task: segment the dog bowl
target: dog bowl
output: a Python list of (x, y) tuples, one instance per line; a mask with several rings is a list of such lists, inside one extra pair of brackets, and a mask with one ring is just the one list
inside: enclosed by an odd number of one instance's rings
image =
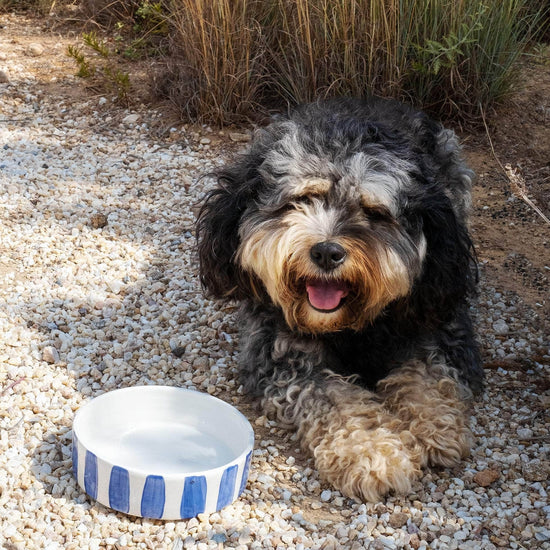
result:
[(204, 393), (181, 388), (162, 386), (139, 386), (108, 392), (92, 400), (77, 412), (73, 425), (73, 472), (79, 484), (91, 498), (108, 507), (131, 515), (159, 519), (183, 519), (217, 511), (234, 501), (244, 490), (248, 476), (254, 440), (253, 430), (249, 422), (238, 410), (221, 400)]

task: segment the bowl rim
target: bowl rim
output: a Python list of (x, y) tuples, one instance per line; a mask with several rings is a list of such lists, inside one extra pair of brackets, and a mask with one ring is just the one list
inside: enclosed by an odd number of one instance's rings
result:
[[(93, 398), (78, 409), (75, 414), (72, 425), (73, 443), (75, 438), (85, 450), (94, 454), (96, 458), (109, 467), (117, 466), (125, 469), (132, 474), (145, 477), (150, 476), (162, 476), (166, 482), (176, 482), (192, 476), (209, 475), (215, 475), (226, 470), (230, 466), (244, 462), (249, 453), (253, 451), (255, 439), (254, 431), (250, 422), (243, 413), (234, 406), (219, 398), (198, 390), (167, 385), (144, 384), (136, 386), (131, 386), (108, 391), (98, 396)], [(106, 459), (99, 453), (88, 445), (86, 441), (87, 430), (83, 430), (85, 434), (79, 433), (81, 416), (81, 411), (95, 407), (102, 398), (112, 398), (112, 394), (122, 392), (145, 391), (152, 391), (189, 392), (200, 396), (205, 399), (214, 401), (221, 406), (232, 412), (240, 420), (248, 435), (248, 440), (242, 452), (227, 462), (213, 468), (176, 473), (167, 473), (161, 471), (130, 467), (121, 463), (116, 463)]]

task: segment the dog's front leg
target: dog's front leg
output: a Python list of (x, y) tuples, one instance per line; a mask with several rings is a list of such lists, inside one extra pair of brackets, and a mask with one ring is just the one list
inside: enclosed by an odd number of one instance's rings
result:
[(452, 466), (468, 455), (471, 444), (471, 434), (468, 427), (468, 401), (471, 396), (470, 390), (459, 381), (452, 368), (447, 367), (443, 360), (434, 359), (426, 363), (419, 361), (411, 361), (400, 368), (378, 383), (377, 393), (384, 401), (385, 407), (403, 422), (402, 429), (408, 431), (413, 438), (413, 451), (418, 456), (422, 466), (429, 464), (445, 466)]
[(279, 333), (275, 338), (269, 326), (261, 323), (261, 317), (255, 316), (243, 335), (243, 381), (246, 389), (260, 397), (263, 410), (266, 414), (297, 430), (302, 447), (313, 456), (321, 477), (341, 491), (344, 495), (361, 500), (373, 501), (389, 491), (408, 492), (411, 482), (420, 475), (420, 462), (412, 450), (414, 441), (409, 433), (401, 430), (401, 421), (386, 410), (377, 395), (325, 369), (326, 359), (318, 341), (301, 338), (290, 333)]
[(340, 490), (344, 495), (364, 501), (375, 501), (390, 490), (405, 494), (410, 490), (412, 481), (420, 475), (420, 463), (414, 450), (413, 439), (407, 431), (403, 431), (401, 421), (385, 409), (375, 394), (339, 378), (327, 378), (323, 384), (309, 385), (300, 397), (296, 424), (302, 445), (312, 453), (321, 476)]

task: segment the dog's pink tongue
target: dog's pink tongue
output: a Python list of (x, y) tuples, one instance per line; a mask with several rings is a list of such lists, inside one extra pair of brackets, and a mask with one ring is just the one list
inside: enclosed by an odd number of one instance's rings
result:
[(321, 310), (332, 310), (338, 307), (343, 297), (347, 295), (347, 289), (342, 284), (317, 281), (314, 283), (307, 283), (306, 288), (310, 304), (315, 308)]

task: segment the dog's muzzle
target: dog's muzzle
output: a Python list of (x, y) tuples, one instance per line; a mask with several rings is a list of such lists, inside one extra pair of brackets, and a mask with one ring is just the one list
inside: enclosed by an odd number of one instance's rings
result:
[[(346, 284), (337, 280), (312, 279), (306, 282), (306, 290), (308, 297), (309, 304), (318, 311), (328, 313), (337, 310), (342, 304), (349, 291)], [(313, 263), (323, 271), (329, 273), (344, 263), (346, 256), (346, 251), (340, 244), (328, 241), (318, 243), (311, 247), (310, 252), (310, 257)]]

